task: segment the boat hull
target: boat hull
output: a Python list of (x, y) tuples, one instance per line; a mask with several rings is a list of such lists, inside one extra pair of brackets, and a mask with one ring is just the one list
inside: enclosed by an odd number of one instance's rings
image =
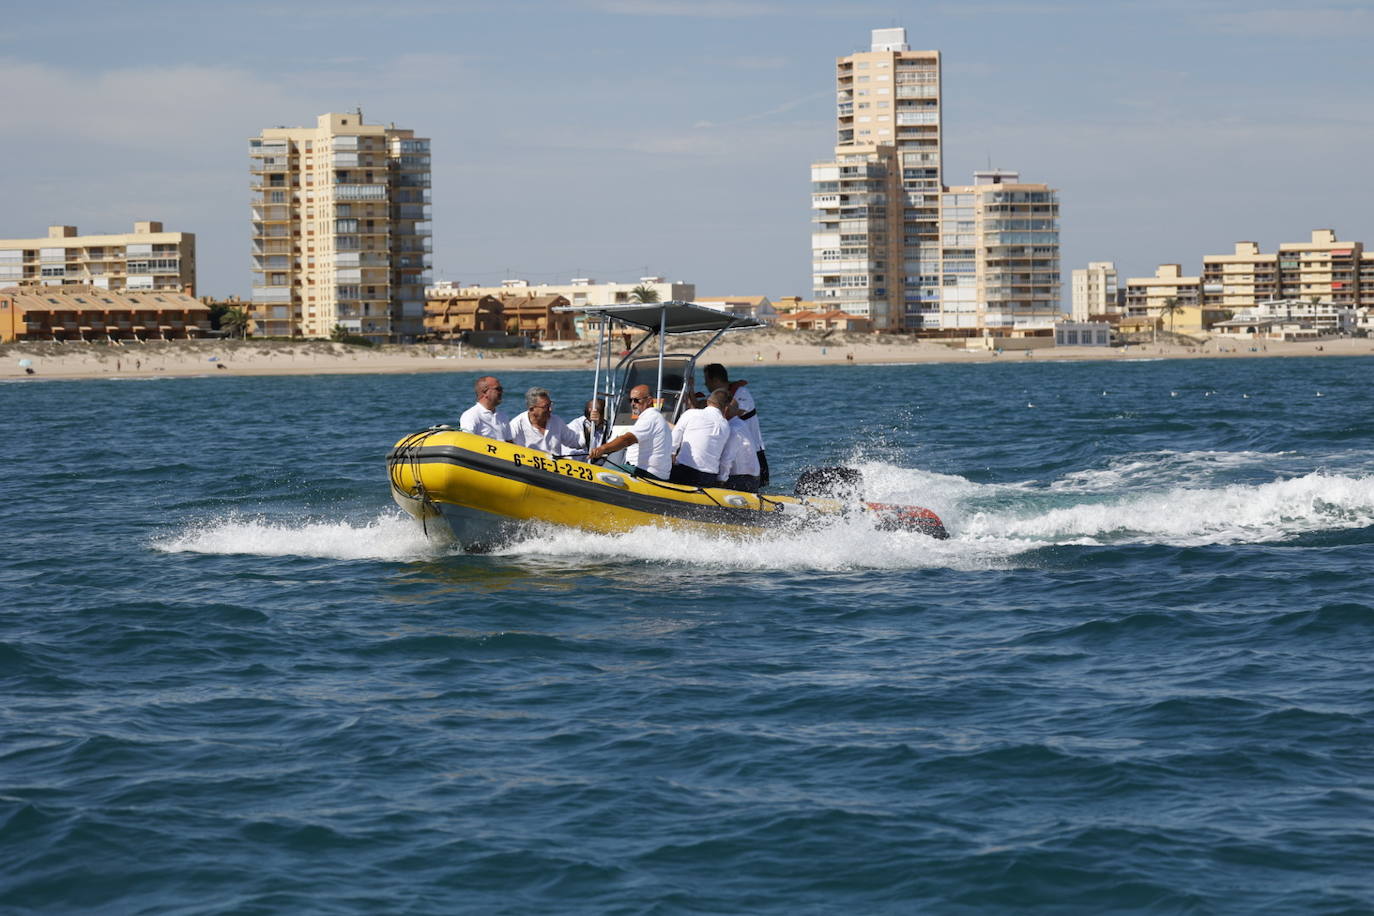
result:
[(619, 533), (646, 526), (661, 526), (729, 536), (748, 535), (790, 527), (804, 527), (832, 520), (849, 512), (863, 509), (831, 498), (760, 495), (716, 488), (701, 488), (639, 478), (616, 468), (598, 466), (451, 429), (439, 428), (407, 436), (387, 455), (391, 488), (395, 502), (426, 525), (442, 525), (467, 549), (489, 549), (514, 538), (534, 524), (544, 523), (603, 533)]

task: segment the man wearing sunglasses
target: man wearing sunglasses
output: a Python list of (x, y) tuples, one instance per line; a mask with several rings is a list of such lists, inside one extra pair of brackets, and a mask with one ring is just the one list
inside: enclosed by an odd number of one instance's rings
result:
[(631, 430), (592, 450), (588, 460), (595, 461), (626, 447), (626, 459), (636, 476), (660, 480), (668, 480), (672, 467), (672, 431), (663, 415), (654, 405), (648, 385), (639, 385), (629, 391), (632, 410), (637, 411), (635, 422)]
[(476, 380), (475, 385), (476, 403), (462, 414), (460, 421), (460, 427), (463, 431), (502, 441), (511, 441), (511, 434), (507, 417), (495, 409), (502, 399), (503, 389), (498, 379), (490, 375)]

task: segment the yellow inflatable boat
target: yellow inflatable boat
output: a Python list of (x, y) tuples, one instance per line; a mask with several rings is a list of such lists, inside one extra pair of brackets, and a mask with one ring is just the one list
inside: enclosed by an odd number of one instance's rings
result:
[[(394, 501), (425, 524), (442, 521), (468, 550), (489, 548), (516, 537), (532, 523), (546, 523), (611, 534), (649, 524), (728, 534), (751, 534), (781, 527), (814, 525), (853, 513), (871, 513), (879, 527), (912, 529), (939, 538), (948, 537), (938, 515), (923, 508), (861, 502), (856, 472), (843, 468), (817, 468), (803, 473), (792, 496), (749, 493), (638, 478), (613, 462), (605, 467), (545, 453), (439, 425), (401, 439), (387, 457)], [(666, 302), (566, 308), (585, 313), (585, 324), (600, 328), (591, 396), (605, 400), (614, 436), (629, 428), (634, 416), (629, 391), (644, 383), (656, 392), (656, 406), (673, 422), (688, 405), (696, 362), (723, 333), (765, 326), (757, 320), (695, 303)], [(668, 353), (667, 340), (695, 334), (713, 335), (695, 351)], [(611, 361), (617, 339), (628, 347), (613, 367)], [(629, 348), (630, 334), (644, 332), (638, 343)]]
[(466, 549), (485, 550), (515, 538), (532, 523), (542, 522), (602, 533), (618, 533), (650, 524), (730, 535), (748, 535), (785, 527), (807, 527), (831, 521), (851, 511), (871, 513), (881, 528), (909, 528), (939, 537), (947, 536), (937, 516), (927, 510), (822, 497), (757, 494), (712, 488), (701, 488), (639, 478), (619, 470), (559, 457), (441, 426), (402, 438), (387, 457), (393, 498), (406, 511), (426, 524), (441, 522)]

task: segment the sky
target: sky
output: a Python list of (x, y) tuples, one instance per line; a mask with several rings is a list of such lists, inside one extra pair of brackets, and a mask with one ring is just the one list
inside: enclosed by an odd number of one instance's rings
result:
[(831, 157), (835, 141), (834, 59), (869, 47), (871, 29), (905, 26), (911, 47), (943, 54), (944, 182), (965, 185), (976, 168), (1003, 167), (1060, 190), (1065, 301), (1070, 270), (1096, 260), (1115, 260), (1122, 277), (1151, 275), (1159, 263), (1179, 263), (1195, 274), (1204, 254), (1230, 253), (1236, 241), (1256, 241), (1266, 252), (1321, 227), (1374, 246), (1371, 176), (1374, 1), (1312, 0), (1304, 5), (1210, 0), (881, 3), (862, 0), (487, 0), (87, 2), (29, 5), (0, 31), (0, 238), (44, 236), (48, 225), (75, 224), (83, 234), (130, 231), (135, 221), (152, 219), (197, 235), (199, 294), (220, 297), (251, 292), (248, 140), (268, 126), (312, 126), (320, 113), (362, 109), (365, 121), (412, 129), (433, 141), (434, 278), (486, 285), (513, 277), (554, 284), (579, 276), (624, 283), (650, 274), (696, 284), (698, 295), (810, 296), (810, 163)]

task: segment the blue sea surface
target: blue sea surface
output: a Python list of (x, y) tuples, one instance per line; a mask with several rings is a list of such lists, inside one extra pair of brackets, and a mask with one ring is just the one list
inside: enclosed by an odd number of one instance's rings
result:
[[(807, 464), (847, 464), (864, 470), (869, 499), (933, 507), (952, 531), (948, 542), (851, 522), (744, 542), (649, 528), (615, 537), (546, 530), (491, 555), (468, 555), (428, 537), (391, 503), (383, 456), (401, 435), (455, 418), (472, 400), (469, 374), (0, 382), (5, 427), (0, 456), (0, 913), (1000, 913), (1374, 913), (1374, 402), (1368, 393), (1374, 359), (1324, 358), (743, 369), (758, 400), (775, 481), (786, 487)], [(512, 412), (529, 384), (549, 386), (561, 416), (576, 414), (592, 383), (584, 372), (503, 373)]]

